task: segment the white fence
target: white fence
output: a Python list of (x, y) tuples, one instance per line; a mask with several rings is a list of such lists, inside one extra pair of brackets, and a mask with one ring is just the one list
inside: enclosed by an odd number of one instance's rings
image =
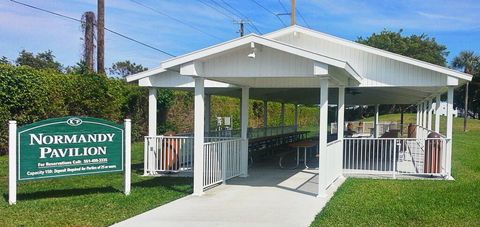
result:
[(204, 144), (204, 165), (203, 184), (204, 188), (220, 183), (237, 176), (241, 175), (241, 154), (242, 138), (237, 138), (235, 139), (224, 140), (213, 142), (208, 142)]
[[(161, 173), (188, 172), (193, 172), (193, 155), (194, 143), (193, 137), (183, 136), (166, 136), (162, 135), (160, 136), (149, 136), (145, 137), (144, 158), (144, 175), (155, 175)], [(231, 139), (233, 138), (217, 137), (206, 137), (204, 142), (215, 142)]]
[(164, 172), (168, 172), (193, 171), (193, 138), (184, 136), (145, 136), (144, 167), (144, 175), (153, 175)]
[(342, 140), (336, 140), (327, 144), (326, 154), (325, 158), (326, 156), (327, 161), (325, 162), (327, 165), (325, 169), (324, 168), (327, 181), (327, 187), (331, 185), (336, 179), (342, 175), (342, 163), (341, 144)]
[[(144, 175), (155, 175), (167, 173), (179, 173), (179, 172), (191, 174), (193, 172), (194, 156), (194, 138), (185, 136), (145, 136), (144, 171)], [(232, 178), (241, 174), (241, 148), (242, 138), (212, 137), (206, 137), (204, 145), (204, 175), (203, 184), (205, 188)]]
[(394, 177), (398, 174), (427, 175), (434, 175), (443, 176), (446, 172), (446, 146), (447, 140), (444, 138), (423, 138), (419, 139), (415, 138), (344, 138), (344, 156), (343, 165), (344, 173), (363, 174), (392, 174)]

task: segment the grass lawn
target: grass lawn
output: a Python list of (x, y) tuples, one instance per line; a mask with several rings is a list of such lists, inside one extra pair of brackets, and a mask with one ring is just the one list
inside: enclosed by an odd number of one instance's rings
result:
[(0, 194), (4, 196), (0, 201), (0, 226), (18, 226), (22, 225), (31, 226), (103, 226), (115, 223), (192, 193), (192, 178), (164, 178), (142, 177), (143, 144), (137, 143), (133, 145), (132, 158), (132, 188), (131, 195), (125, 196), (122, 192), (123, 175), (119, 173), (111, 174), (101, 174), (44, 180), (22, 182), (18, 184), (18, 189), (17, 205), (9, 206), (7, 201), (8, 191), (8, 156), (0, 156)]
[[(382, 180), (349, 178), (338, 190), (335, 195), (311, 225), (314, 226), (418, 226), (480, 226), (480, 120), (469, 120), (470, 132), (463, 133), (463, 120), (459, 118), (454, 120), (453, 171), (454, 181), (410, 180)], [(388, 115), (379, 119), (399, 119), (398, 115)], [(409, 119), (413, 116), (405, 116), (405, 119)]]

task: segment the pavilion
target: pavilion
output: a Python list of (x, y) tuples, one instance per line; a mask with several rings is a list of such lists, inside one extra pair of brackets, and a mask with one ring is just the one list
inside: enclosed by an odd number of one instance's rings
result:
[[(318, 195), (323, 196), (327, 188), (346, 172), (400, 175), (404, 174), (433, 175), (451, 180), (451, 170), (453, 107), (454, 89), (473, 79), (471, 75), (364, 45), (298, 26), (291, 26), (262, 36), (251, 34), (161, 62), (159, 67), (127, 77), (127, 81), (138, 81), (139, 86), (149, 87), (149, 134), (145, 140), (145, 173), (150, 174), (170, 168), (180, 171), (193, 171), (194, 185), (194, 194), (201, 195), (205, 189), (234, 177), (248, 177), (248, 99), (297, 104), (318, 104), (320, 109), (318, 148)], [(382, 104), (412, 104), (417, 106), (416, 136), (408, 138), (382, 137), (377, 133), (371, 138), (348, 138), (344, 135), (345, 127), (344, 115), (345, 105), (379, 105)], [(157, 136), (156, 102), (156, 87), (176, 89), (194, 90), (194, 136)], [(239, 138), (211, 138), (204, 134), (210, 130), (205, 122), (209, 117), (209, 95), (222, 95), (241, 98), (241, 132)], [(435, 139), (426, 137), (432, 132), (440, 133), (440, 118), (433, 107), (435, 103), (440, 103), (441, 96), (447, 94), (447, 117), (445, 134)], [(328, 142), (328, 105), (336, 104), (338, 113), (336, 139)], [(166, 153), (169, 149), (174, 152), (174, 156)], [(378, 114), (374, 125), (377, 131)]]

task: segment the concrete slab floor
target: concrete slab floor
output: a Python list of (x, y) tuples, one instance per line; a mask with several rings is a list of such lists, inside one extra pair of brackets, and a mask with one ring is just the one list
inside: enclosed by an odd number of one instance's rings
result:
[(271, 165), (250, 168), (249, 177), (243, 178), (238, 177), (230, 180), (226, 184), (210, 189), (201, 196), (187, 196), (116, 224), (113, 226), (170, 226), (226, 226), (230, 227), (237, 226), (309, 226), (336, 190), (344, 181), (343, 177), (337, 180), (328, 190), (327, 196), (323, 198), (317, 197), (318, 177), (318, 170), (312, 169), (290, 170), (283, 170)]

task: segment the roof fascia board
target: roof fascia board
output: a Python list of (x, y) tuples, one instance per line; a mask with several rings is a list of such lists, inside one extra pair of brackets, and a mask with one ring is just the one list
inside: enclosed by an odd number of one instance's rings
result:
[(158, 67), (145, 71), (135, 74), (130, 75), (126, 77), (126, 81), (129, 82), (130, 82), (142, 79), (143, 78), (151, 76), (158, 74), (160, 74), (166, 71), (164, 68), (160, 67)]

